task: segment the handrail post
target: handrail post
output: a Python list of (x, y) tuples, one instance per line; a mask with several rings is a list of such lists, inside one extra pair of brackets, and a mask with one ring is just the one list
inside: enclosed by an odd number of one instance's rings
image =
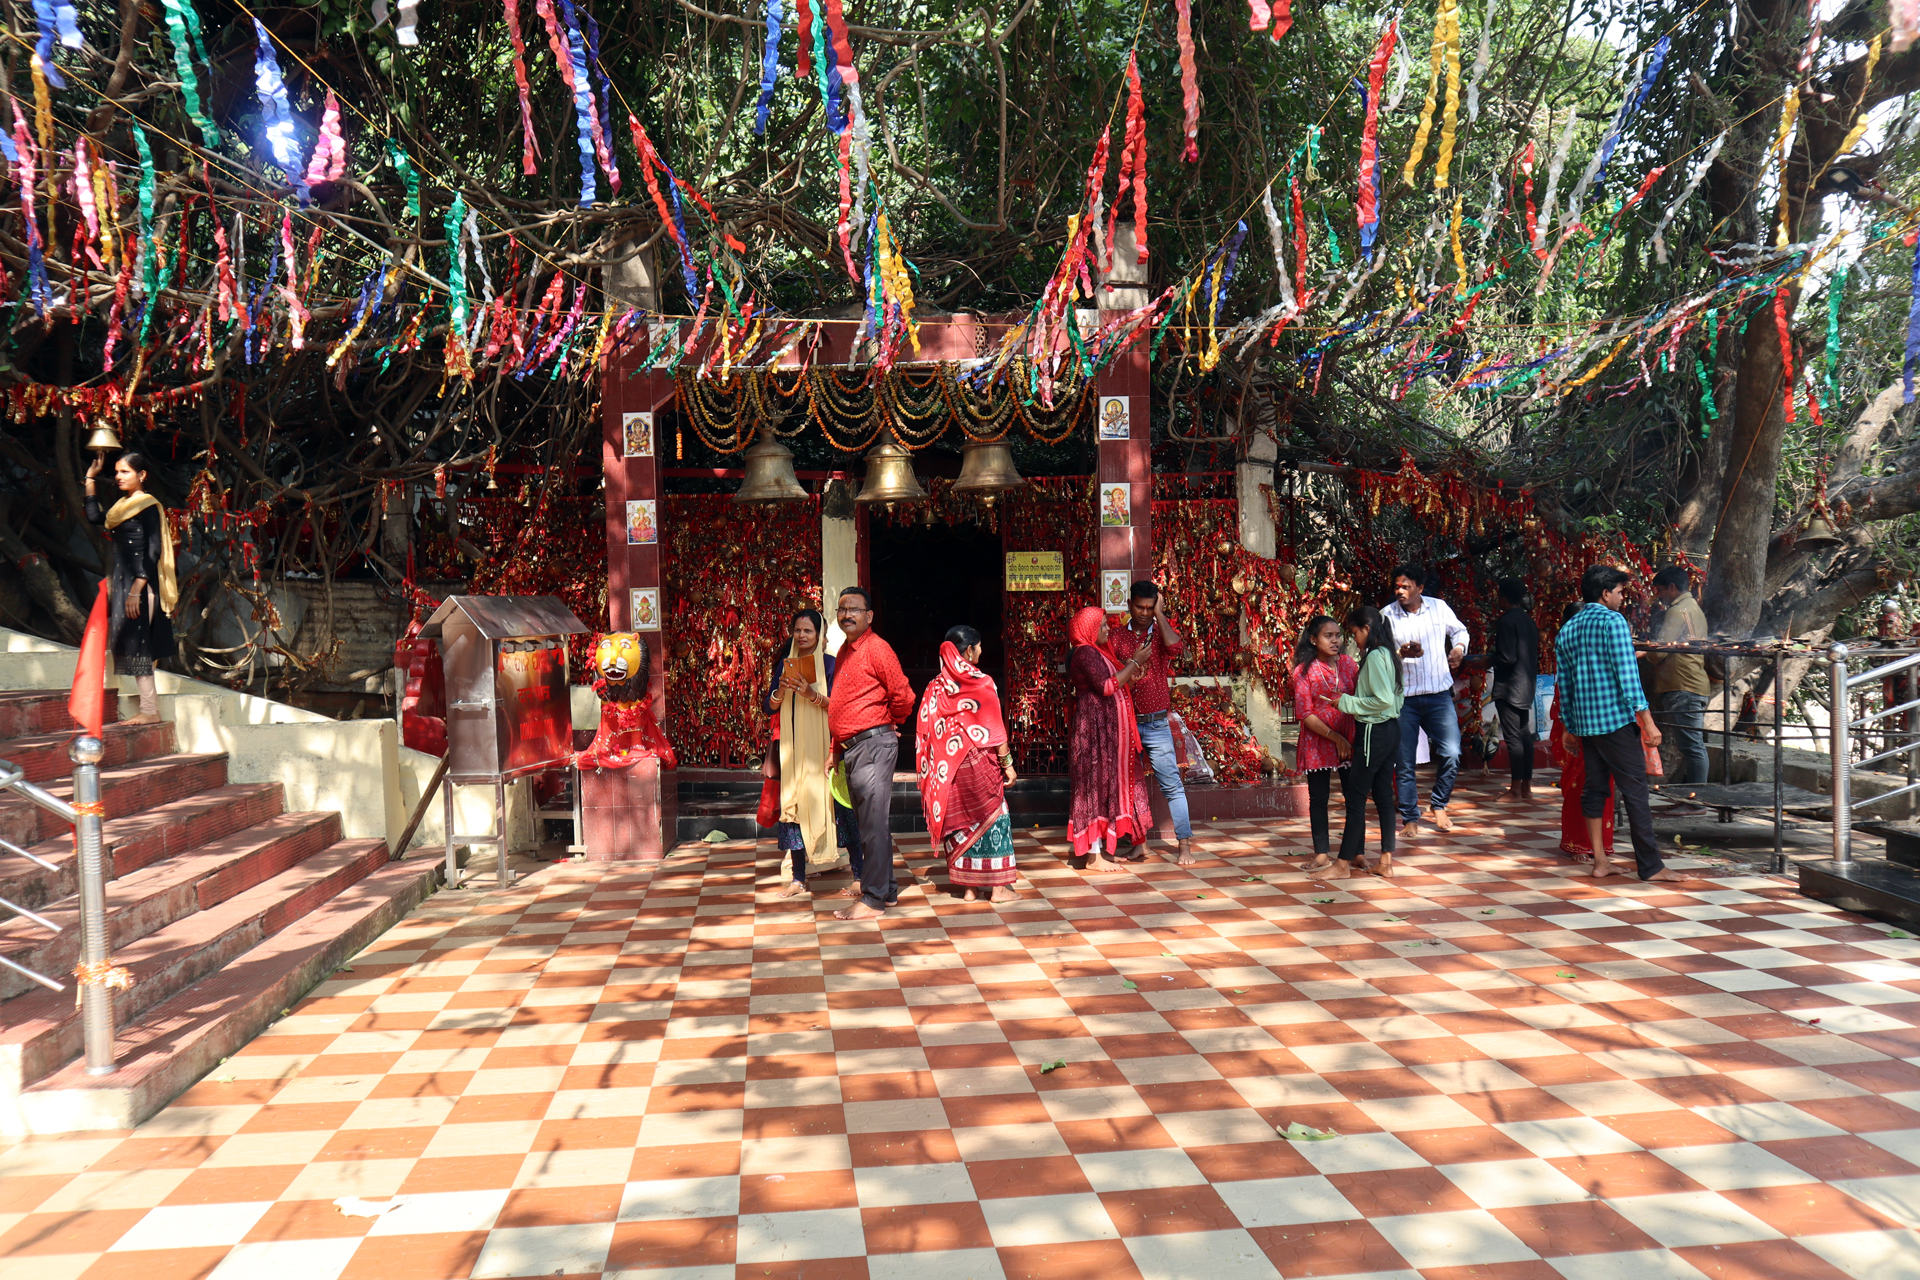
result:
[(1848, 689), (1848, 647), (1843, 643), (1835, 643), (1830, 650), (1830, 739), (1831, 753), (1830, 776), (1832, 799), (1832, 855), (1835, 863), (1843, 867), (1851, 864), (1850, 725), (1851, 710)]
[(112, 987), (104, 981), (108, 973), (109, 941), (106, 924), (103, 825), (99, 767), (105, 744), (88, 734), (75, 739), (68, 750), (73, 764), (73, 797), (81, 905), (81, 992), (86, 1071), (90, 1075), (105, 1075), (116, 1071)]

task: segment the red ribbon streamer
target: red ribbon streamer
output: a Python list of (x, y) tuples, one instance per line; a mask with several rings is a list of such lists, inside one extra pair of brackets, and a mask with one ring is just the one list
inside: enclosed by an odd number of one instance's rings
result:
[(1184, 147), (1181, 160), (1194, 164), (1198, 160), (1197, 137), (1199, 99), (1192, 30), (1191, 0), (1176, 0), (1178, 43), (1183, 105)]
[[(1377, 189), (1379, 107), (1387, 65), (1397, 40), (1397, 23), (1391, 21), (1378, 42), (1368, 70), (1368, 92), (1361, 144), (1359, 183), (1357, 202), (1357, 222), (1363, 233), (1378, 223), (1379, 215)], [(1299, 201), (1296, 193), (1296, 225), (1300, 224)]]
[(1795, 420), (1793, 357), (1789, 323), (1787, 315), (1787, 290), (1784, 285), (1776, 290), (1773, 307), (1783, 364), (1784, 402), (1785, 421), (1791, 425)]
[(505, 0), (505, 19), (513, 51), (513, 69), (520, 105), (522, 128), (522, 170), (524, 175), (533, 175), (536, 171), (537, 142), (533, 127), (529, 85), (525, 61), (525, 49), (519, 21), (518, 0)]
[(1134, 196), (1134, 222), (1138, 264), (1148, 261), (1146, 166), (1146, 154), (1143, 93), (1136, 55), (1130, 53), (1127, 74), (1129, 99), (1116, 198), (1110, 211), (1108, 227), (1109, 268), (1111, 264), (1111, 249), (1118, 220), (1118, 208), (1131, 176)]

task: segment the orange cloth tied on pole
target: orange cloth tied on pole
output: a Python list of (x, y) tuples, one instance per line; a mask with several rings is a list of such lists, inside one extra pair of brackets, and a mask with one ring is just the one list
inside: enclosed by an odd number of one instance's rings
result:
[(88, 618), (81, 645), (68, 707), (70, 717), (96, 739), (103, 737), (105, 694), (104, 683), (109, 624), (109, 581), (103, 579)]

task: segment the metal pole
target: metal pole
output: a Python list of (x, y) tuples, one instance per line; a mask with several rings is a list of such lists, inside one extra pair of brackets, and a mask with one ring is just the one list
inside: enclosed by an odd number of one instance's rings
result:
[(461, 879), (455, 849), (455, 825), (454, 782), (449, 779), (444, 782), (443, 802), (445, 845), (444, 857), (445, 861), (444, 874), (445, 883), (448, 888), (460, 887)]
[(1774, 705), (1773, 748), (1774, 845), (1772, 871), (1776, 874), (1784, 874), (1787, 870), (1782, 827), (1783, 819), (1783, 710), (1782, 661), (1780, 652), (1775, 650), (1772, 675), (1772, 692)]
[(81, 904), (81, 955), (84, 972), (81, 985), (86, 1072), (90, 1075), (106, 1075), (115, 1071), (112, 987), (104, 984), (109, 958), (109, 939), (105, 917), (103, 826), (99, 765), (105, 750), (100, 739), (87, 735), (75, 738), (68, 751), (73, 764), (73, 795)]
[(1733, 781), (1732, 774), (1732, 761), (1730, 744), (1732, 719), (1731, 696), (1731, 662), (1723, 661), (1722, 715), (1723, 729), (1723, 783), (1731, 785)]
[(1851, 864), (1850, 731), (1850, 703), (1847, 687), (1848, 646), (1837, 642), (1830, 649), (1830, 720), (1832, 815), (1832, 850), (1834, 862), (1843, 868)]

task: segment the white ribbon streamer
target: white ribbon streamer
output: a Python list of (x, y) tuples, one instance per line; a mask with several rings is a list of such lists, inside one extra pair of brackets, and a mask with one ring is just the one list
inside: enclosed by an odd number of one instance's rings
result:
[(419, 43), (416, 30), (418, 0), (399, 0), (400, 17), (396, 32), (396, 39), (402, 46), (415, 46)]
[(1546, 234), (1552, 223), (1557, 188), (1579, 123), (1579, 113), (1576, 106), (1571, 112), (1559, 143), (1550, 163), (1547, 184), (1536, 222), (1533, 247), (1536, 251), (1544, 248)]
[(1476, 123), (1479, 115), (1479, 88), (1488, 68), (1490, 59), (1490, 43), (1497, 0), (1488, 0), (1478, 49), (1471, 71), (1471, 79), (1466, 90), (1469, 123)]
[(1723, 131), (1711, 145), (1703, 160), (1693, 173), (1686, 187), (1667, 207), (1651, 235), (1657, 262), (1662, 265), (1668, 264), (1668, 250), (1663, 234), (1682, 206), (1693, 194), (1715, 162), (1727, 138), (1729, 131)]

